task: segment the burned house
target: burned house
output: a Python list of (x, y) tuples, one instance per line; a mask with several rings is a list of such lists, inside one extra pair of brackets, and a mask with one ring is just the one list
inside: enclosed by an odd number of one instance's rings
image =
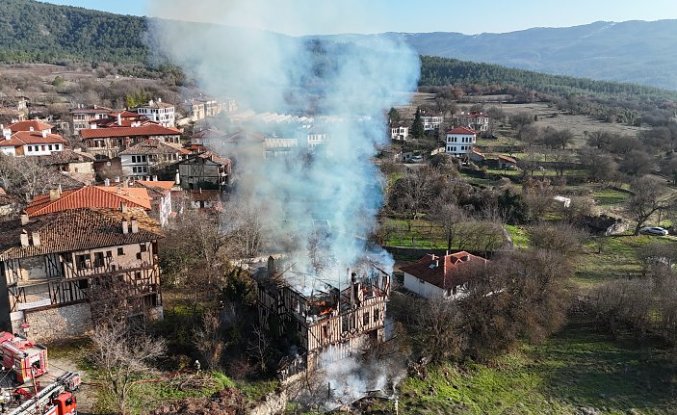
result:
[[(365, 264), (354, 270), (348, 270), (343, 287), (287, 269), (277, 269), (271, 256), (267, 268), (260, 269), (255, 275), (257, 287), (259, 318), (262, 326), (270, 330), (279, 330), (278, 334), (293, 340), (298, 353), (283, 360), (280, 369), (280, 375), (283, 379), (305, 370), (317, 367), (324, 352), (331, 352), (330, 360), (337, 360), (362, 350), (370, 344), (383, 342), (385, 338), (385, 324), (386, 304), (389, 298), (391, 286), (391, 276), (375, 266)], [(312, 281), (310, 287), (306, 281)], [(322, 360), (327, 361), (326, 355)]]

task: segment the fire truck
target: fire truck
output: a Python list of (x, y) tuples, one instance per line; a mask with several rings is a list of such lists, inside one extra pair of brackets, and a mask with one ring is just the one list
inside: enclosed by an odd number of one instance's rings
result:
[(0, 414), (7, 415), (77, 415), (77, 402), (73, 392), (77, 390), (81, 383), (79, 374), (71, 372), (65, 372), (54, 379), (55, 373), (48, 373), (47, 348), (43, 346), (32, 342), (24, 337), (6, 332), (0, 332), (0, 359), (2, 363), (2, 373), (0, 373)]
[[(32, 388), (27, 386), (10, 389), (3, 389), (0, 395), (0, 407), (2, 415), (77, 415), (77, 401), (74, 394), (81, 382), (80, 377), (77, 373), (67, 372), (60, 376), (53, 382), (43, 387), (39, 387), (36, 383)], [(34, 389), (33, 393), (30, 389)]]

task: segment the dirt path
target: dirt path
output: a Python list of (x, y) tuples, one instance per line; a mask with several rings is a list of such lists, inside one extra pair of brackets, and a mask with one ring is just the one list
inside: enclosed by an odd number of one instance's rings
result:
[(82, 384), (79, 390), (76, 394), (78, 407), (78, 415), (95, 415), (94, 409), (97, 396), (97, 385), (93, 383), (86, 372), (77, 369), (77, 363), (70, 359), (61, 356), (57, 358), (49, 358), (50, 371), (45, 377), (45, 381), (51, 381), (67, 371), (74, 371), (79, 373), (82, 378)]

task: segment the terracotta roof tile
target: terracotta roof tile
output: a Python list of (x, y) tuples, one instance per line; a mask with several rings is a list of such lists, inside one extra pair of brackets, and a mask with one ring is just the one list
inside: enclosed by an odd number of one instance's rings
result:
[(20, 131), (11, 135), (9, 140), (5, 139), (0, 141), (0, 146), (5, 147), (14, 147), (26, 145), (55, 144), (60, 144), (67, 145), (68, 143), (64, 138), (57, 134), (46, 134), (45, 138), (40, 131), (35, 131), (31, 132), (27, 131)]
[(165, 190), (170, 190), (175, 186), (175, 182), (173, 181), (152, 181), (138, 180), (134, 182), (137, 183), (145, 187), (154, 188)]
[(37, 196), (26, 208), (26, 213), (31, 217), (69, 210), (85, 208), (97, 208), (120, 209), (122, 202), (131, 208), (141, 208), (151, 210), (151, 205), (150, 198), (145, 189), (138, 189), (97, 186), (87, 186), (79, 189), (62, 192), (60, 197), (52, 201), (49, 194)]
[(473, 255), (465, 251), (461, 251), (451, 254), (445, 255), (441, 257), (436, 255), (430, 254), (423, 257), (414, 263), (401, 268), (402, 271), (438, 287), (444, 289), (450, 289), (466, 282), (463, 276), (459, 274), (459, 270), (471, 264), (485, 263), (489, 260)]
[(182, 133), (178, 130), (173, 128), (169, 128), (156, 124), (152, 124), (148, 123), (137, 127), (115, 127), (107, 128), (81, 129), (80, 134), (83, 139), (105, 138), (112, 137), (128, 137), (151, 136), (156, 136), (179, 135)]
[(478, 133), (474, 130), (466, 127), (456, 127), (456, 128), (449, 130), (446, 131), (446, 134), (463, 135), (475, 135)]
[(29, 120), (25, 121), (20, 121), (12, 124), (7, 127), (14, 133), (21, 131), (30, 131), (31, 127), (32, 127), (34, 131), (51, 130), (53, 126), (38, 120)]

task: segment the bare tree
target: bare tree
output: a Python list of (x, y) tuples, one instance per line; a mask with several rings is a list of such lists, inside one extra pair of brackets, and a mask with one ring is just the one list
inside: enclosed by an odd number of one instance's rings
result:
[(201, 326), (195, 330), (194, 334), (196, 347), (204, 358), (209, 368), (214, 369), (219, 367), (224, 348), (224, 342), (221, 331), (221, 324), (218, 311), (209, 310), (203, 315)]
[(160, 339), (155, 339), (143, 333), (132, 333), (124, 320), (99, 325), (95, 330), (92, 339), (96, 347), (96, 351), (93, 355), (94, 364), (100, 369), (103, 387), (112, 395), (116, 408), (122, 415), (130, 414), (130, 399), (138, 380), (153, 369), (148, 365), (154, 360), (160, 357), (165, 353), (166, 347), (164, 341)]
[(464, 211), (455, 204), (451, 203), (437, 203), (433, 208), (432, 219), (440, 226), (447, 244), (447, 250), (451, 250), (457, 231), (458, 224), (464, 221), (466, 215)]
[(632, 194), (627, 203), (627, 210), (636, 223), (634, 231), (634, 235), (638, 235), (640, 230), (653, 214), (659, 211), (667, 209), (672, 204), (665, 197), (666, 190), (664, 185), (657, 179), (650, 176), (643, 176), (636, 180), (631, 185), (630, 190)]
[(271, 352), (271, 340), (265, 330), (260, 325), (256, 325), (252, 331), (252, 337), (249, 343), (248, 351), (251, 357), (255, 360), (260, 372), (264, 373), (268, 368), (268, 362)]

